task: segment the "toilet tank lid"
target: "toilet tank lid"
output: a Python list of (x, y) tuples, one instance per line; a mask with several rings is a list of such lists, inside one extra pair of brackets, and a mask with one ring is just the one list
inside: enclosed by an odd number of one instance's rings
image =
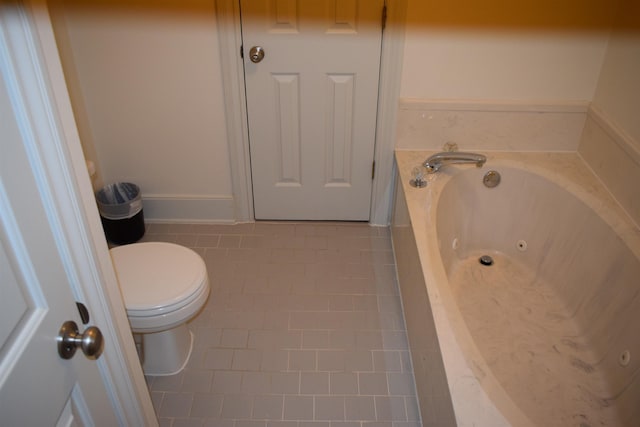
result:
[(206, 267), (201, 257), (193, 250), (176, 244), (163, 242), (145, 242), (115, 247), (110, 250), (111, 255), (124, 301), (127, 310), (149, 310), (179, 304), (207, 284)]

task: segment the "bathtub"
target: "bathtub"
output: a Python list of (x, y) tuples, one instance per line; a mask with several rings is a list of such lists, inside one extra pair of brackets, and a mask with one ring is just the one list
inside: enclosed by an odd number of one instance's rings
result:
[[(422, 189), (410, 187), (411, 170), (429, 156), (430, 152), (398, 151), (396, 155), (398, 170), (392, 227), (392, 238), (423, 424), (427, 426), (640, 426), (640, 231), (576, 153), (487, 153), (488, 160), (482, 168), (466, 165), (447, 166), (428, 177), (428, 186)], [(500, 185), (490, 189), (483, 185), (483, 175), (492, 169), (501, 175)]]

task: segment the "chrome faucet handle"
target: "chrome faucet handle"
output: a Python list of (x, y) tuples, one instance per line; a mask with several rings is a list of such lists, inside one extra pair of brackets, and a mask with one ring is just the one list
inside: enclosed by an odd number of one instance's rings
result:
[(423, 188), (427, 186), (427, 181), (425, 178), (425, 173), (429, 173), (425, 166), (415, 166), (412, 171), (412, 178), (409, 182), (412, 187), (419, 188)]

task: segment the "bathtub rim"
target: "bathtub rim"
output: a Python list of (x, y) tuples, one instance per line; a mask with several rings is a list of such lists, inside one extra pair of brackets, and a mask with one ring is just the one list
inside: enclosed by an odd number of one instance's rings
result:
[[(404, 193), (429, 299), (431, 304), (456, 420), (460, 426), (476, 423), (480, 425), (535, 425), (510, 397), (488, 367), (474, 341), (450, 289), (446, 286), (448, 279), (440, 253), (438, 238), (420, 240), (418, 236), (436, 236), (437, 209), (428, 209), (437, 205), (442, 190), (452, 178), (470, 166), (449, 166), (429, 177), (428, 191), (408, 186), (411, 170), (434, 152), (422, 151), (396, 150), (398, 173)], [(612, 228), (636, 257), (640, 258), (640, 232), (637, 226), (578, 154), (571, 152), (496, 152), (486, 151), (488, 159), (483, 169), (488, 171), (502, 167), (517, 168), (540, 176), (575, 196)], [(473, 406), (470, 402), (479, 402)]]

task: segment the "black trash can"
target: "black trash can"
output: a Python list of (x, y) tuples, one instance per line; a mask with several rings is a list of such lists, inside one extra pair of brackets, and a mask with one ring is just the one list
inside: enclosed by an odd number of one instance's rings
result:
[(136, 242), (144, 236), (145, 228), (142, 201), (140, 189), (136, 184), (124, 182), (109, 185), (96, 192), (96, 198), (104, 231), (106, 236), (109, 241), (115, 244), (127, 244)]

